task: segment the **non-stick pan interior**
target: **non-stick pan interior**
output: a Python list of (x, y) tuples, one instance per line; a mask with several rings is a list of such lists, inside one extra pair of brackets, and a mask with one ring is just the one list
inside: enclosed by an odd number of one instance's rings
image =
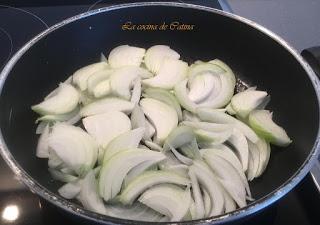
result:
[[(225, 16), (210, 12), (193, 9), (159, 6), (143, 6), (145, 7), (125, 8), (104, 12), (81, 19), (66, 25), (50, 33), (32, 46), (15, 65), (6, 80), (1, 94), (0, 103), (1, 108), (0, 123), (5, 142), (16, 160), (35, 180), (48, 189), (55, 192), (59, 184), (52, 180), (47, 170), (47, 160), (35, 158), (35, 150), (38, 137), (35, 133), (37, 115), (31, 111), (30, 106), (39, 102), (53, 89), (80, 67), (98, 61), (101, 52), (107, 53), (114, 47), (122, 44), (126, 44), (148, 48), (155, 44), (164, 44), (170, 46), (181, 54), (183, 59), (191, 63), (195, 60), (208, 60), (218, 58), (229, 64), (238, 77), (261, 90), (266, 90), (271, 96), (271, 101), (268, 107), (274, 112), (274, 119), (286, 129), (293, 142), (289, 147), (281, 149), (273, 146), (269, 165), (263, 176), (250, 184), (254, 197), (257, 199), (273, 191), (290, 178), (299, 168), (307, 158), (314, 144), (318, 129), (318, 103), (315, 91), (307, 74), (297, 60), (284, 48), (278, 43), (263, 33), (250, 26)], [(137, 24), (169, 24), (173, 22), (195, 25), (193, 30), (186, 31), (169, 29), (160, 31), (122, 30), (122, 25), (128, 21)]]

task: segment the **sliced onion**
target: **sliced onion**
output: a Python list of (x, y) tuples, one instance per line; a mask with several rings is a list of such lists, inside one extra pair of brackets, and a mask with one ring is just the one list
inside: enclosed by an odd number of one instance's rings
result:
[(113, 97), (108, 97), (93, 102), (83, 107), (80, 111), (80, 115), (84, 117), (93, 115), (102, 114), (111, 111), (121, 111), (125, 113), (129, 113), (133, 110), (134, 104), (128, 101), (121, 99)]
[(272, 114), (270, 111), (266, 110), (255, 110), (250, 113), (249, 118), (249, 123), (252, 128), (262, 137), (266, 139), (269, 142), (275, 145), (280, 146), (285, 146), (289, 145), (292, 141), (287, 134), (285, 130), (274, 122), (272, 118)]
[(79, 113), (80, 107), (77, 106), (74, 110), (68, 113), (64, 114), (57, 114), (45, 115), (37, 119), (36, 122), (40, 121), (55, 122), (55, 121), (64, 122), (69, 121), (69, 124), (74, 121), (78, 122), (79, 120)]
[(177, 126), (178, 122), (178, 118), (176, 112), (173, 108), (166, 104), (160, 101), (153, 99), (149, 98), (145, 98), (140, 101), (140, 104), (145, 114), (149, 119), (150, 121), (154, 126), (156, 130), (155, 138), (156, 142), (161, 143), (165, 142), (164, 141), (172, 130)]
[(193, 170), (193, 168), (191, 168), (188, 173), (192, 184), (192, 186), (191, 184), (193, 196), (195, 203), (195, 214), (192, 219), (200, 219), (204, 217), (205, 215), (205, 209), (203, 200), (201, 192), (198, 181), (196, 177), (195, 173)]
[(82, 204), (85, 208), (94, 212), (102, 214), (106, 214), (106, 209), (103, 202), (101, 197), (98, 195), (97, 188), (97, 184), (94, 172), (90, 171), (83, 180), (81, 186), (81, 190), (79, 194), (79, 198), (78, 198)]
[(246, 206), (246, 191), (241, 179), (239, 175), (235, 169), (232, 165), (222, 158), (216, 155), (208, 154), (205, 153), (203, 156), (205, 160), (210, 167), (220, 179), (219, 180), (228, 193), (229, 193), (239, 206), (239, 207), (243, 207)]
[(248, 167), (249, 154), (248, 143), (246, 138), (242, 132), (235, 128), (234, 127), (233, 133), (228, 140), (230, 143), (234, 148), (242, 164), (243, 170), (246, 171), (247, 171)]
[(111, 88), (110, 81), (111, 80), (108, 79), (104, 80), (100, 82), (93, 88), (92, 92), (95, 98), (100, 98), (108, 95), (111, 94)]
[(79, 96), (78, 92), (72, 85), (61, 83), (58, 88), (57, 93), (53, 96), (36, 105), (32, 106), (32, 110), (42, 115), (61, 114), (63, 114), (68, 113), (72, 111), (77, 107), (79, 100)]
[(162, 45), (156, 45), (147, 49), (144, 60), (147, 68), (154, 73), (158, 73), (163, 62), (166, 58), (172, 59), (176, 59), (176, 60), (180, 58), (180, 55), (169, 47), (170, 46)]
[(99, 71), (101, 71), (105, 69), (108, 69), (109, 65), (105, 62), (101, 62), (97, 63), (91, 64), (90, 65), (83, 67), (76, 71), (73, 75), (73, 83), (78, 86), (81, 91), (85, 91), (87, 88), (87, 82), (90, 76), (95, 73)]
[(80, 128), (65, 124), (61, 123), (58, 123), (53, 126), (52, 131), (48, 139), (49, 146), (67, 166), (81, 176), (82, 175), (87, 173), (89, 169), (93, 168), (94, 164), (96, 163), (97, 157), (97, 153), (98, 149), (96, 144), (93, 138), (88, 134)]
[(147, 88), (145, 91), (144, 89), (145, 97), (153, 98), (163, 102), (171, 106), (176, 110), (178, 117), (179, 121), (183, 120), (182, 119), (182, 113), (181, 108), (179, 103), (176, 99), (175, 96), (168, 91), (160, 88)]
[(125, 66), (140, 66), (140, 65), (145, 54), (145, 49), (131, 46), (127, 45), (121, 45), (111, 50), (109, 55), (108, 57), (108, 61), (111, 67), (114, 68), (119, 68)]
[[(87, 80), (87, 89), (88, 93), (95, 95), (96, 90), (97, 86), (98, 85), (102, 82), (108, 79), (112, 73), (114, 71), (110, 69), (103, 69), (105, 70), (98, 71), (90, 75), (90, 76)], [(96, 95), (95, 97), (97, 97)]]
[(134, 66), (126, 66), (117, 69), (111, 74), (110, 79), (110, 87), (111, 85), (112, 93), (116, 96), (117, 96), (126, 100), (130, 100), (131, 96), (131, 95), (130, 91), (133, 85), (135, 80), (140, 77), (142, 78), (144, 77), (148, 77), (152, 74), (146, 70), (142, 68)]
[(204, 188), (208, 193), (210, 197), (211, 203), (211, 208), (209, 216), (211, 216), (220, 215), (224, 210), (224, 201), (223, 188), (220, 184), (213, 173), (210, 169), (207, 164), (206, 164), (202, 161), (194, 161), (192, 166), (190, 166), (194, 172), (196, 176), (198, 181)]
[(133, 130), (130, 130), (119, 135), (110, 141), (105, 150), (104, 156), (103, 158), (103, 162), (105, 162), (111, 158), (112, 156), (125, 149), (130, 148), (137, 148), (141, 140), (145, 130), (145, 128), (141, 127)]
[(186, 110), (183, 110), (182, 114), (183, 122), (187, 121), (192, 122), (200, 122), (200, 119), (194, 114)]
[(39, 138), (36, 150), (36, 156), (40, 158), (49, 158), (49, 142), (48, 144), (49, 133), (50, 131), (49, 124), (46, 124), (46, 125), (42, 133)]
[[(156, 170), (158, 169), (158, 165), (157, 165), (152, 161), (146, 161), (138, 165), (129, 171), (129, 172), (125, 178), (124, 183), (124, 187), (127, 187), (130, 182), (140, 175), (146, 171), (152, 170)], [(141, 148), (143, 149), (143, 147), (138, 147)], [(148, 150), (150, 149), (145, 149)]]
[(124, 206), (119, 204), (115, 205), (106, 205), (106, 215), (118, 218), (133, 220), (143, 221), (150, 222), (152, 221), (157, 222), (166, 222), (170, 219), (166, 217), (157, 212), (150, 208), (142, 204), (137, 202), (132, 205), (128, 206)]
[(190, 184), (190, 180), (184, 177), (182, 177), (178, 175), (171, 172), (165, 171), (145, 171), (145, 172), (138, 176), (134, 179), (125, 187), (120, 196), (120, 201), (124, 204), (132, 204), (138, 197), (140, 195), (145, 191), (150, 188), (156, 185), (163, 184), (173, 184), (186, 186)]
[(264, 91), (260, 91), (248, 89), (246, 90), (238, 93), (232, 97), (231, 102), (232, 107), (236, 113), (241, 118), (246, 118), (252, 110), (256, 109), (264, 100), (268, 94)]
[(198, 108), (197, 110), (197, 114), (201, 120), (209, 122), (227, 124), (232, 124), (244, 134), (251, 142), (256, 143), (259, 139), (259, 138), (255, 132), (247, 125), (241, 121), (223, 112), (216, 110), (209, 109), (205, 108)]
[(159, 70), (159, 71), (155, 77), (143, 80), (142, 83), (147, 86), (151, 87), (169, 89), (173, 89), (174, 86), (181, 81), (187, 76), (188, 64), (185, 62), (181, 60), (166, 58), (163, 62)]
[(105, 149), (111, 141), (119, 135), (131, 130), (131, 124), (130, 120), (127, 115), (121, 112), (113, 111), (109, 111), (109, 112), (102, 114), (95, 115), (87, 117), (82, 120), (85, 128), (91, 136), (95, 138), (99, 146), (99, 150), (98, 159), (100, 163), (102, 161)]
[(107, 201), (115, 197), (120, 191), (123, 182), (125, 177), (131, 169), (140, 164), (146, 161), (151, 161), (158, 162), (164, 159), (166, 157), (162, 153), (158, 152), (145, 150), (141, 149), (127, 149), (129, 150), (122, 151), (116, 154), (108, 161), (104, 162), (103, 166), (100, 171), (99, 190), (100, 196), (102, 196), (105, 201)]
[(80, 192), (81, 188), (81, 182), (79, 182), (79, 180), (76, 181), (64, 184), (63, 186), (58, 189), (58, 193), (63, 197), (67, 199), (72, 199), (76, 197)]
[(180, 221), (188, 213), (190, 204), (191, 204), (191, 200), (190, 187), (184, 190), (175, 185), (166, 184), (162, 184), (151, 188), (146, 191), (140, 196), (139, 201), (144, 204), (158, 212), (170, 218), (170, 221)]
[(178, 148), (189, 143), (191, 143), (192, 140), (195, 139), (195, 135), (192, 129), (186, 126), (178, 126), (170, 132), (170, 133), (166, 139), (165, 144), (164, 142), (163, 150), (166, 151), (170, 149), (170, 146), (174, 148)]
[(140, 100), (141, 96), (141, 80), (142, 79), (138, 78), (134, 81), (134, 83), (133, 87), (130, 101), (135, 104), (138, 104)]

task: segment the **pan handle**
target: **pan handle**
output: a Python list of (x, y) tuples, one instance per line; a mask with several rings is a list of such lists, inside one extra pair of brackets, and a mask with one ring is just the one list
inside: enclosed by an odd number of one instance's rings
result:
[(312, 68), (320, 80), (320, 46), (317, 46), (315, 47), (308, 48), (302, 51), (301, 54), (304, 58), (309, 64)]

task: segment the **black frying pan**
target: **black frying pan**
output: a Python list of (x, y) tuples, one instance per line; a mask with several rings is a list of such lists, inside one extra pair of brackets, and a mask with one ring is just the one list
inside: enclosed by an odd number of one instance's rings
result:
[[(272, 98), (269, 108), (274, 112), (275, 120), (284, 126), (293, 142), (289, 147), (282, 149), (273, 146), (269, 165), (262, 177), (255, 180), (250, 185), (254, 196), (257, 200), (246, 207), (233, 212), (228, 215), (194, 222), (224, 222), (234, 220), (258, 211), (274, 202), (292, 189), (306, 174), (310, 169), (318, 147), (319, 135), (319, 81), (307, 63), (284, 41), (268, 30), (246, 19), (209, 8), (173, 3), (139, 3), (110, 7), (86, 13), (64, 21), (40, 34), (24, 46), (7, 64), (0, 76), (1, 88), (0, 105), (1, 109), (0, 116), (1, 137), (0, 146), (2, 155), (15, 173), (29, 188), (47, 200), (73, 214), (101, 223), (125, 223), (130, 224), (134, 222), (109, 217), (90, 212), (78, 205), (65, 200), (58, 195), (56, 190), (61, 184), (52, 180), (47, 170), (46, 160), (36, 158), (35, 153), (37, 138), (35, 134), (35, 120), (37, 115), (31, 111), (30, 106), (38, 102), (61, 81), (65, 79), (77, 69), (85, 65), (98, 61), (101, 51), (108, 52), (114, 47), (123, 44), (128, 44), (147, 48), (156, 44), (166, 44), (182, 54), (184, 60), (191, 62), (197, 59), (206, 60), (218, 58), (230, 65), (239, 79), (262, 90), (267, 90)], [(170, 23), (174, 21), (196, 25), (192, 31), (125, 31), (120, 28), (127, 20), (137, 24), (155, 24)]]

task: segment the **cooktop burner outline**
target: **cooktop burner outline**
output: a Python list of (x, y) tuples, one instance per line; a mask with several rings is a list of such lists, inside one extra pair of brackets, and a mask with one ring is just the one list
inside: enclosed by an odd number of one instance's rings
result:
[(9, 49), (8, 54), (2, 63), (1, 61), (0, 63), (0, 68), (4, 67), (2, 66), (5, 65), (10, 58), (13, 52), (13, 43), (11, 35), (7, 32), (4, 28), (0, 27), (0, 35), (3, 34), (4, 34), (7, 40), (9, 41), (10, 45)]
[(13, 7), (8, 5), (4, 5), (0, 4), (0, 7), (5, 8), (13, 9), (19, 11), (23, 12), (30, 15), (34, 17), (42, 23), (42, 24), (46, 26), (46, 28), (50, 28), (49, 27), (45, 21), (41, 18), (35, 14), (27, 10), (20, 8)]

